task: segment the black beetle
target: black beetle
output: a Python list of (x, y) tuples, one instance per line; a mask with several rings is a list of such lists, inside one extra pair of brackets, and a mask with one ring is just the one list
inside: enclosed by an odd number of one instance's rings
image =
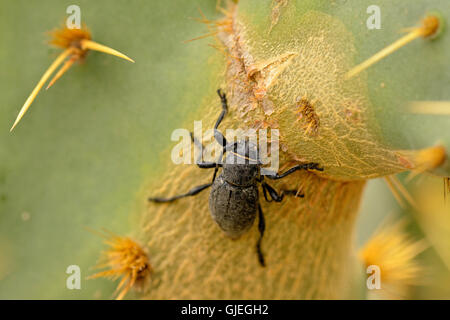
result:
[[(209, 201), (209, 207), (213, 219), (225, 233), (229, 237), (236, 239), (249, 230), (253, 224), (258, 211), (259, 217), (258, 227), (260, 234), (256, 247), (260, 265), (265, 266), (265, 261), (261, 249), (261, 243), (265, 228), (265, 219), (259, 201), (258, 183), (261, 183), (264, 197), (266, 201), (282, 202), (285, 193), (299, 197), (304, 195), (298, 195), (296, 190), (283, 190), (280, 194), (272, 187), (264, 181), (264, 177), (274, 180), (281, 179), (298, 170), (313, 170), (324, 171), (317, 163), (308, 163), (295, 166), (283, 173), (261, 174), (261, 163), (256, 145), (247, 139), (228, 144), (224, 136), (217, 129), (228, 110), (227, 97), (220, 89), (216, 91), (221, 99), (222, 111), (214, 127), (214, 135), (217, 142), (223, 147), (220, 159), (216, 162), (197, 162), (198, 167), (206, 169), (215, 169), (212, 182), (195, 187), (186, 193), (168, 198), (149, 197), (149, 201), (160, 203), (171, 202), (181, 198), (196, 195), (207, 188), (212, 186)], [(191, 138), (197, 147), (203, 148), (199, 141), (195, 139), (191, 132)], [(216, 179), (218, 168), (222, 166), (222, 171)], [(237, 158), (245, 159), (243, 164), (237, 161)], [(225, 162), (220, 161), (225, 154)], [(271, 199), (267, 198), (268, 193)]]

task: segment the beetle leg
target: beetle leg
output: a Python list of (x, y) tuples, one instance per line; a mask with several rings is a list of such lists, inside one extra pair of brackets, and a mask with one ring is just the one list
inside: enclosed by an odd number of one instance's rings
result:
[(267, 196), (267, 192), (264, 184), (262, 185), (263, 193), (264, 197), (267, 202), (271, 202), (273, 200), (269, 200)]
[(216, 129), (214, 129), (214, 136), (217, 142), (218, 142), (225, 150), (227, 145), (227, 141), (226, 139), (220, 131)]
[(201, 163), (197, 163), (197, 165), (199, 168), (206, 169), (218, 168), (219, 165), (216, 163), (205, 162)]
[(198, 142), (198, 139), (194, 136), (193, 132), (190, 132), (190, 136), (192, 141), (196, 147), (202, 151), (203, 151), (204, 147), (202, 143), (201, 144), (199, 140)]
[(208, 184), (201, 185), (193, 188), (186, 193), (168, 198), (151, 197), (147, 200), (150, 201), (158, 203), (171, 202), (184, 197), (193, 196), (198, 194), (199, 193), (212, 185), (212, 183), (208, 183)]
[(218, 89), (217, 92), (221, 100), (222, 107), (222, 111), (217, 120), (214, 127), (214, 136), (217, 142), (225, 148), (227, 144), (227, 142), (225, 138), (221, 132), (217, 130), (218, 127), (227, 113), (228, 111), (228, 105), (227, 101), (226, 94), (221, 91), (221, 89)]
[(270, 179), (275, 180), (283, 178), (292, 173), (298, 170), (312, 170), (323, 171), (324, 169), (320, 167), (318, 163), (305, 163), (307, 164), (303, 164), (295, 166), (285, 172), (281, 174), (275, 173), (277, 174), (265, 174), (266, 177)]
[(216, 168), (216, 171), (221, 165), (216, 163), (210, 162), (201, 162), (204, 146), (195, 138), (192, 132), (190, 132), (191, 139), (196, 147), (201, 151), (199, 156), (195, 163), (196, 163), (199, 168), (206, 169)]
[(216, 165), (213, 176), (212, 181), (213, 183), (215, 181), (218, 170), (219, 167), (217, 166)]
[(261, 266), (265, 267), (265, 261), (264, 256), (261, 249), (261, 244), (265, 229), (265, 221), (263, 213), (260, 205), (258, 203), (259, 218), (258, 227), (259, 233), (260, 231), (260, 236), (257, 243), (256, 248), (259, 262), (261, 265)]
[[(279, 195), (276, 191), (275, 189), (265, 182), (262, 182), (263, 193), (266, 200), (266, 201), (271, 202), (271, 201), (280, 202), (283, 200), (284, 196), (283, 192)], [(269, 194), (272, 200), (269, 200), (268, 199), (266, 193), (266, 189)]]
[(217, 129), (224, 117), (228, 111), (228, 105), (227, 101), (226, 94), (221, 91), (221, 89), (218, 89), (217, 92), (221, 100), (222, 106), (222, 111), (214, 127), (214, 129)]

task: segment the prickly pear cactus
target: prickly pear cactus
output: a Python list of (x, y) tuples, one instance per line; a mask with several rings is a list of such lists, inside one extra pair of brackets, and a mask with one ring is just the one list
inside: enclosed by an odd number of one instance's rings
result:
[[(83, 19), (97, 40), (125, 52), (137, 62), (133, 65), (93, 53), (35, 101), (33, 107), (12, 134), (8, 132), (17, 110), (54, 54), (42, 44), (42, 33), (58, 25), (67, 5), (53, 0), (34, 5), (24, 1), (10, 1), (0, 4), (3, 46), (1, 82), (6, 89), (1, 96), (0, 143), (0, 220), (0, 296), (6, 298), (112, 298), (113, 284), (104, 280), (82, 280), (80, 291), (66, 289), (67, 266), (78, 265), (84, 279), (96, 272), (92, 270), (102, 249), (102, 239), (86, 230), (103, 228), (133, 237), (145, 250), (152, 273), (144, 289), (133, 297), (153, 299), (325, 299), (365, 297), (366, 274), (354, 247), (354, 232), (360, 201), (367, 180), (408, 171), (450, 176), (448, 157), (450, 117), (444, 115), (450, 80), (450, 39), (444, 27), (450, 11), (449, 1), (377, 1), (381, 14), (381, 29), (369, 29), (366, 25), (370, 1), (255, 0), (223, 1), (217, 11), (215, 1), (205, 1), (111, 4), (106, 1), (80, 1)], [(263, 269), (258, 263), (254, 247), (258, 236), (257, 225), (235, 242), (225, 236), (210, 218), (207, 192), (169, 204), (147, 204), (147, 196), (179, 194), (211, 179), (212, 172), (192, 166), (171, 163), (171, 132), (178, 127), (193, 131), (193, 120), (203, 120), (203, 128), (212, 128), (221, 108), (215, 92), (220, 87), (227, 93), (230, 110), (220, 128), (278, 129), (280, 133), (280, 167), (281, 171), (301, 162), (320, 162), (324, 172), (298, 172), (272, 185), (277, 189), (296, 189), (305, 194), (305, 199), (287, 198), (281, 203), (261, 202), (267, 224), (262, 246), (268, 265)], [(402, 37), (411, 40), (367, 68), (352, 74), (356, 67)], [(428, 16), (437, 17), (431, 28), (423, 23)], [(211, 37), (182, 43), (205, 33)], [(200, 24), (186, 18), (199, 17)]]

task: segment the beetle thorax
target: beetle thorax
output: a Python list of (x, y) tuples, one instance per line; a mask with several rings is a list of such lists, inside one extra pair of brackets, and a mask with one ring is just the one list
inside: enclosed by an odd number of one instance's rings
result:
[(233, 185), (244, 187), (250, 186), (256, 184), (259, 173), (259, 165), (255, 164), (224, 164), (222, 173), (225, 181)]
[(232, 145), (228, 148), (223, 166), (223, 174), (225, 181), (231, 184), (244, 187), (256, 184), (259, 175), (260, 163), (259, 164), (258, 153), (256, 145), (251, 142), (244, 140)]

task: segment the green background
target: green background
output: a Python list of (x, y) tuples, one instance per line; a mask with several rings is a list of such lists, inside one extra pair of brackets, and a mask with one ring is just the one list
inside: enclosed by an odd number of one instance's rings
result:
[[(159, 172), (167, 158), (159, 155), (171, 147), (170, 133), (186, 124), (206, 95), (214, 94), (219, 66), (211, 63), (210, 57), (219, 54), (207, 45), (208, 39), (186, 44), (182, 41), (207, 33), (207, 27), (188, 18), (199, 17), (198, 7), (211, 19), (218, 17), (215, 0), (139, 1), (55, 1), (1, 0), (0, 6), (0, 299), (95, 298), (111, 299), (115, 284), (106, 280), (87, 280), (102, 248), (101, 238), (87, 231), (85, 226), (97, 230), (104, 228), (120, 234), (129, 234), (138, 225), (150, 182), (154, 184)], [(369, 70), (369, 84), (371, 97), (378, 110), (376, 114), (386, 140), (398, 147), (425, 147), (449, 134), (450, 117), (420, 117), (399, 115), (399, 106), (412, 97), (422, 100), (449, 100), (449, 67), (450, 45), (447, 32), (445, 40), (429, 46), (420, 41), (414, 42)], [(399, 37), (399, 30), (419, 20), (423, 13), (437, 6), (442, 14), (450, 12), (449, 1), (376, 1), (383, 11), (382, 30), (370, 31), (365, 27), (366, 9), (373, 1), (305, 1), (301, 0), (304, 6), (338, 16), (354, 34), (358, 51), (357, 60), (362, 61)], [(118, 50), (136, 60), (135, 64), (97, 52), (90, 52), (84, 64), (76, 65), (49, 90), (40, 93), (28, 112), (13, 132), (9, 134), (9, 129), (25, 100), (43, 73), (60, 51), (46, 45), (46, 32), (62, 25), (66, 17), (66, 7), (73, 4), (81, 6), (82, 21), (90, 28), (94, 40)], [(362, 215), (358, 223), (358, 246), (362, 243), (394, 205), (384, 185), (378, 180), (370, 185), (365, 194)], [(65, 269), (72, 264), (80, 265), (82, 273), (82, 290), (67, 290)], [(383, 80), (386, 89), (381, 90), (379, 85)], [(400, 117), (404, 121), (402, 128), (398, 126)]]
[[(209, 17), (216, 17), (215, 1), (76, 1), (30, 1), (2, 0), (0, 4), (0, 169), (0, 298), (111, 298), (115, 284), (106, 280), (85, 280), (91, 273), (103, 245), (100, 237), (87, 231), (85, 226), (97, 230), (104, 228), (122, 235), (127, 234), (136, 226), (145, 201), (147, 180), (156, 173), (162, 161), (159, 157), (161, 151), (169, 147), (172, 129), (181, 127), (190, 111), (185, 107), (199, 105), (205, 92), (215, 92), (207, 76), (214, 73), (207, 60), (215, 50), (205, 45), (182, 42), (208, 32), (205, 26), (188, 18), (199, 17), (198, 7)], [(28, 112), (13, 132), (9, 134), (9, 129), (28, 95), (60, 50), (48, 47), (46, 32), (62, 25), (66, 17), (66, 7), (73, 4), (80, 5), (82, 22), (92, 31), (93, 40), (123, 52), (135, 60), (135, 64), (97, 52), (90, 52), (84, 64), (74, 66), (50, 89), (40, 93)], [(82, 290), (66, 290), (66, 267), (73, 264), (81, 266)], [(26, 221), (22, 220), (24, 215), (31, 217)]]

